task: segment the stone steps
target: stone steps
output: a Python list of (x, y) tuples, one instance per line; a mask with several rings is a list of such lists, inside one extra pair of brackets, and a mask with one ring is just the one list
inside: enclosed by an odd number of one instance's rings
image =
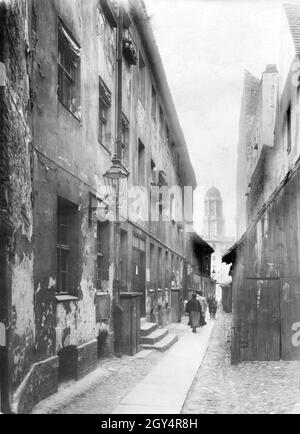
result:
[(141, 337), (147, 336), (159, 328), (159, 325), (155, 323), (147, 322), (143, 321), (140, 326), (140, 329)]
[(163, 352), (167, 350), (174, 344), (178, 341), (178, 335), (174, 334), (169, 334), (166, 336), (161, 340), (152, 345), (148, 344), (144, 344), (142, 345), (143, 349), (150, 349), (159, 351)]
[(141, 342), (143, 345), (146, 344), (153, 345), (161, 340), (166, 336), (169, 334), (168, 330), (164, 329), (157, 329), (153, 331), (153, 332), (146, 336), (141, 336)]
[(148, 322), (143, 318), (141, 321), (140, 329), (141, 337), (141, 342), (143, 350), (155, 350), (163, 352), (170, 348), (174, 343), (178, 341), (178, 336), (175, 334), (169, 334), (169, 330), (162, 328), (156, 323)]

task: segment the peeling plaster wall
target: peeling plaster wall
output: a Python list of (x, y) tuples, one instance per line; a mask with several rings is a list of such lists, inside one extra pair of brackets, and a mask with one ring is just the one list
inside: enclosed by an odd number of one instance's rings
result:
[(0, 174), (1, 180), (0, 189), (1, 211), (1, 237), (5, 245), (1, 244), (1, 258), (5, 258), (5, 268), (1, 268), (1, 274), (7, 270), (6, 276), (1, 275), (1, 318), (7, 326), (8, 340), (8, 354), (10, 394), (18, 387), (30, 369), (33, 361), (35, 326), (33, 295), (33, 256), (32, 239), (33, 229), (32, 196), (31, 137), (29, 103), (29, 79), (27, 65), (28, 36), (27, 31), (28, 19), (26, 1), (15, 0), (1, 3), (1, 35), (0, 62), (4, 63), (6, 79), (5, 84), (0, 90)]
[[(56, 355), (61, 348), (71, 345), (79, 346), (97, 338), (96, 309), (95, 268), (96, 260), (96, 224), (89, 221), (89, 193), (96, 194), (102, 184), (102, 175), (111, 164), (111, 155), (98, 141), (98, 113), (99, 75), (105, 82), (112, 94), (111, 116), (110, 123), (114, 125), (115, 104), (114, 100), (115, 48), (115, 32), (103, 20), (98, 8), (99, 2), (95, 0), (89, 1), (89, 8), (83, 0), (64, 0), (56, 1), (41, 0), (33, 2), (37, 19), (37, 43), (34, 58), (33, 78), (34, 100), (35, 192), (35, 225), (37, 233), (35, 247), (40, 253), (35, 262), (35, 282), (36, 300), (35, 307), (38, 325), (36, 348), (40, 359)], [(76, 281), (71, 292), (78, 300), (60, 301), (56, 298), (56, 276), (57, 200), (59, 196), (77, 205), (78, 225), (78, 261), (76, 267)], [(78, 120), (59, 102), (56, 94), (57, 80), (57, 19), (59, 15), (81, 47), (80, 68), (81, 81), (80, 94), (82, 119)], [(111, 245), (109, 281), (103, 281), (104, 292), (112, 294), (113, 270), (113, 254)], [(112, 150), (114, 133), (112, 129), (110, 137), (110, 146)], [(44, 28), (49, 29), (46, 35)]]

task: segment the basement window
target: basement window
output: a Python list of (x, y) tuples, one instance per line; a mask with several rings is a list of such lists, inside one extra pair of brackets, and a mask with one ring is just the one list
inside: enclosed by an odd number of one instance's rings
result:
[(101, 144), (103, 146), (110, 152), (111, 148), (111, 130), (110, 126), (111, 106), (111, 93), (101, 77), (99, 77), (99, 112), (98, 135), (98, 140)]
[(57, 285), (57, 293), (64, 294), (74, 294), (76, 289), (77, 252), (78, 248), (78, 234), (77, 236), (78, 228), (77, 226), (78, 206), (62, 198), (58, 198), (57, 209)]
[(59, 18), (58, 23), (58, 99), (77, 119), (81, 120), (80, 91), (80, 48), (70, 33)]

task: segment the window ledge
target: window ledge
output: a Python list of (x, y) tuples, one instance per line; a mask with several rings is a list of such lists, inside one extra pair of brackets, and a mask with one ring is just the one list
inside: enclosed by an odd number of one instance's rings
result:
[(99, 290), (96, 291), (96, 296), (106, 296), (110, 295), (109, 292), (106, 292)]
[(108, 154), (111, 155), (111, 150), (106, 146), (98, 139), (98, 143), (102, 146), (100, 147), (103, 147)]
[(82, 125), (82, 119), (81, 117), (77, 117), (62, 101), (58, 98), (59, 103), (72, 115), (75, 120), (76, 118), (76, 121), (80, 123), (81, 127)]
[(72, 301), (77, 301), (80, 299), (77, 297), (73, 296), (69, 294), (56, 294), (56, 300), (57, 302)]

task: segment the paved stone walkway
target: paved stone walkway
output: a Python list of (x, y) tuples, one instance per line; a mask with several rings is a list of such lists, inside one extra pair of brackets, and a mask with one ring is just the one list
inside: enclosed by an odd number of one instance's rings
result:
[(230, 365), (230, 339), (231, 315), (220, 313), (210, 340), (209, 346), (201, 367), (196, 376), (181, 413), (201, 414), (212, 413), (218, 414), (237, 413), (247, 414), (262, 413), (286, 413), (299, 412), (300, 392), (299, 386), (300, 370), (300, 362), (253, 362)]
[(206, 326), (200, 329), (195, 333), (185, 325), (185, 334), (168, 352), (164, 358), (155, 366), (143, 380), (136, 385), (133, 389), (120, 403), (118, 407), (114, 410), (113, 414), (178, 414), (180, 413), (188, 392), (205, 354), (212, 329), (215, 324), (215, 320), (208, 320)]

